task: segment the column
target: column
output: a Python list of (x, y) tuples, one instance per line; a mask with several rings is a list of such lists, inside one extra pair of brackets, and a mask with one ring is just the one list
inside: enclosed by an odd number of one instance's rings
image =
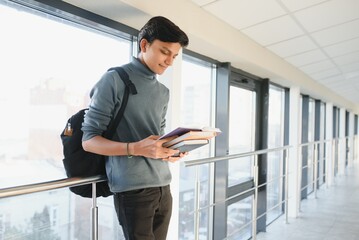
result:
[[(333, 184), (333, 167), (334, 169), (333, 160), (334, 159), (333, 152), (333, 142), (331, 141), (327, 141), (326, 144), (326, 151), (325, 155), (326, 163), (326, 180), (327, 186), (329, 186)], [(333, 138), (333, 104), (331, 103), (326, 103), (326, 120), (325, 118), (326, 124), (326, 130), (325, 128), (326, 134), (326, 140), (332, 140)]]
[(353, 151), (355, 150), (354, 143), (354, 116), (353, 112), (350, 112), (349, 115), (349, 151), (348, 162), (348, 166), (352, 166), (353, 165), (354, 157), (355, 152)]
[(342, 108), (340, 108), (339, 113), (339, 137), (338, 164), (338, 173), (339, 175), (343, 175), (345, 174), (346, 166), (346, 143), (345, 128), (346, 120), (345, 122), (346, 116), (346, 109)]
[(298, 169), (301, 169), (301, 162), (298, 156), (298, 149), (300, 134), (300, 121), (299, 117), (300, 109), (300, 87), (290, 87), (290, 103), (289, 110), (290, 114), (289, 119), (289, 144), (291, 147), (289, 151), (289, 158), (288, 160), (289, 166), (288, 197), (289, 195), (288, 206), (288, 217), (298, 217), (298, 201), (300, 201), (300, 194), (299, 190), (300, 184), (299, 180)]

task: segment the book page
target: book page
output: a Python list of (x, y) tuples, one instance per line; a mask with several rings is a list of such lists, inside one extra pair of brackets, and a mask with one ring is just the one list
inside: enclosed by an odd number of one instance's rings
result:
[(197, 128), (183, 127), (179, 127), (160, 137), (159, 139), (162, 139), (174, 136), (180, 136), (188, 132), (193, 131), (207, 131), (219, 133), (217, 135), (221, 133), (221, 130), (218, 128), (209, 127)]

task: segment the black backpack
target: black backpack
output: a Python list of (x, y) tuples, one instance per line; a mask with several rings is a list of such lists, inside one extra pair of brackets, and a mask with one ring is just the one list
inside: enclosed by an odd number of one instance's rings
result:
[[(106, 175), (105, 164), (106, 156), (93, 153), (87, 152), (82, 148), (82, 139), (83, 133), (81, 129), (86, 109), (81, 110), (69, 118), (64, 130), (60, 136), (62, 141), (64, 158), (63, 163), (66, 173), (68, 177), (89, 177), (99, 175)], [(103, 136), (108, 139), (112, 139), (114, 133), (123, 115), (129, 96), (129, 92), (134, 95), (137, 94), (136, 86), (130, 81), (127, 73), (120, 67), (115, 67), (108, 70), (116, 70), (125, 84), (125, 91), (121, 107), (117, 114), (116, 118), (113, 118)], [(73, 187), (70, 187), (70, 191), (83, 197), (92, 198), (92, 184), (87, 184)], [(107, 197), (113, 194), (110, 190), (107, 181), (96, 183), (96, 197), (102, 196), (103, 197)]]

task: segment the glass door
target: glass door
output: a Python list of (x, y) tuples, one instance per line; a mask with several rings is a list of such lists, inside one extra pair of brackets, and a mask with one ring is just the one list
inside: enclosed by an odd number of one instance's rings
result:
[[(267, 147), (262, 144), (267, 142), (266, 129), (262, 128), (267, 124), (267, 118), (263, 118), (264, 114), (267, 114), (268, 110), (264, 98), (268, 96), (268, 82), (255, 76), (249, 74), (240, 70), (235, 70), (231, 72), (229, 84), (228, 109), (228, 154), (231, 155), (251, 152), (260, 149)], [(226, 226), (225, 230), (227, 239), (249, 239), (252, 234), (252, 220), (253, 204), (254, 184), (253, 179), (254, 173), (253, 169), (254, 165), (254, 156), (247, 156), (228, 160), (222, 170), (226, 172), (225, 177), (226, 185), (225, 200), (226, 198), (225, 210), (226, 214), (225, 219)], [(265, 189), (261, 189), (261, 196), (258, 200), (260, 205), (265, 206)], [(258, 156), (260, 170), (267, 166), (262, 164), (267, 158), (263, 156)], [(265, 228), (265, 220), (261, 223), (257, 219), (257, 229)], [(266, 177), (259, 176), (261, 182)], [(259, 216), (263, 209), (257, 210)]]
[(338, 167), (339, 159), (338, 161), (339, 153), (339, 122), (340, 124), (339, 108), (338, 108), (334, 106), (333, 109), (333, 139), (335, 140), (334, 149), (334, 175), (335, 177), (338, 173)]
[[(228, 64), (223, 64), (218, 68), (217, 75), (216, 122), (218, 127), (222, 129), (222, 134), (216, 138), (216, 156), (233, 155), (244, 153), (248, 153), (257, 150), (267, 148), (268, 102), (269, 80), (263, 79), (238, 69), (234, 69)], [(213, 235), (214, 239), (227, 239), (246, 240), (250, 238), (252, 234), (252, 222), (254, 188), (253, 174), (254, 156), (246, 156), (238, 158), (216, 162), (214, 166), (214, 216)], [(258, 184), (263, 184), (266, 178), (266, 155), (258, 156), (259, 180)], [(255, 222), (257, 222), (257, 230), (264, 231), (266, 225), (264, 213), (266, 207), (256, 208), (257, 216), (263, 216)], [(260, 187), (258, 197), (258, 206), (266, 206), (266, 191), (265, 187)]]
[[(242, 192), (253, 186), (253, 156), (246, 157), (236, 158), (228, 161), (228, 175), (227, 179), (229, 191), (227, 197), (239, 196), (228, 202), (227, 211), (227, 236), (231, 239), (248, 239), (251, 235), (251, 230), (252, 212), (253, 208), (252, 203), (252, 196), (247, 194), (239, 195)], [(256, 92), (251, 90), (246, 89), (234, 85), (230, 86), (229, 119), (229, 155), (241, 153), (250, 152), (255, 150), (256, 110)]]
[[(253, 151), (255, 148), (254, 143), (255, 138), (256, 106), (256, 93), (252, 91), (234, 86), (230, 86), (230, 100), (229, 123), (229, 155)], [(253, 165), (253, 157), (249, 156), (230, 160), (228, 166), (228, 187), (231, 187), (249, 180), (254, 176), (251, 170)]]

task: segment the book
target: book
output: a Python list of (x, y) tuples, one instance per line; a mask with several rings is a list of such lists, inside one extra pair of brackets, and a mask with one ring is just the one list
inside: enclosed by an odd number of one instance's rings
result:
[[(203, 146), (209, 143), (209, 140), (203, 139), (199, 139), (195, 140), (185, 140), (177, 143), (169, 147), (169, 148), (174, 149), (178, 149), (180, 153), (192, 151), (193, 150)], [(180, 154), (177, 154), (173, 156), (177, 156)]]
[(180, 136), (179, 136), (172, 140), (164, 143), (163, 146), (164, 147), (169, 147), (182, 141), (191, 140), (208, 140), (216, 136), (217, 135), (216, 132), (210, 132), (194, 131), (190, 131)]
[(174, 136), (180, 136), (188, 132), (193, 131), (211, 132), (216, 132), (217, 134), (221, 133), (221, 130), (219, 128), (207, 127), (198, 128), (194, 127), (179, 127), (160, 137), (159, 139), (162, 139)]
[(169, 133), (165, 135), (160, 138), (161, 139), (174, 136), (179, 136), (174, 139), (163, 144), (163, 147), (169, 147), (175, 144), (185, 140), (191, 140), (195, 139), (208, 140), (216, 136), (222, 132), (217, 128), (208, 128), (210, 127), (204, 128), (187, 128), (179, 127)]

